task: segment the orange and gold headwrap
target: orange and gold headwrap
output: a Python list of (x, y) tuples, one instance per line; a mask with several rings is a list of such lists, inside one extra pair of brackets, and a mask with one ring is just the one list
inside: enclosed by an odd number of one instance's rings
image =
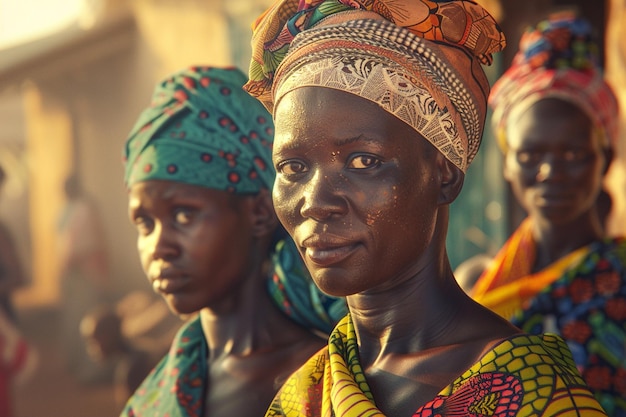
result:
[(467, 0), (436, 1), (420, 0), (280, 0), (256, 21), (252, 40), (253, 54), (248, 82), (244, 88), (259, 99), (271, 111), (287, 92), (303, 86), (317, 86), (341, 90), (368, 99), (406, 123), (428, 140), (464, 173), (478, 150), (485, 122), (489, 85), (480, 64), (491, 64), (493, 53), (501, 50), (505, 44), (504, 35), (491, 15), (477, 3)]
[(598, 47), (594, 40), (590, 23), (570, 12), (562, 12), (551, 16), (525, 32), (521, 38), (519, 48), (510, 67), (494, 85), (488, 103), (494, 109), (492, 123), (502, 150), (506, 150), (506, 125), (512, 114), (519, 114), (541, 99), (550, 98), (557, 98), (570, 102), (581, 109), (590, 117), (598, 131), (605, 147), (613, 146), (618, 136), (618, 104), (615, 94), (604, 78), (598, 61)]

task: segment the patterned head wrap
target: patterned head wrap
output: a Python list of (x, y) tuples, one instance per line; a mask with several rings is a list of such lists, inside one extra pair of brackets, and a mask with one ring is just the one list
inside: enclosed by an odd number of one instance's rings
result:
[(592, 120), (596, 128), (600, 130), (605, 147), (615, 143), (618, 133), (618, 107), (617, 100), (612, 90), (603, 77), (598, 61), (598, 48), (592, 37), (592, 27), (587, 21), (577, 17), (570, 12), (552, 15), (549, 19), (538, 24), (536, 28), (529, 28), (521, 37), (519, 50), (515, 56), (511, 66), (495, 84), (489, 99), (489, 105), (494, 109), (492, 122), (502, 149), (506, 150), (506, 127), (508, 118), (514, 113), (518, 114), (540, 100), (546, 98), (558, 98), (570, 102), (583, 110)]
[(483, 130), (489, 85), (480, 64), (491, 64), (493, 52), (500, 51), (505, 45), (504, 35), (488, 12), (471, 0), (432, 1), (428, 0), (281, 0), (261, 16), (254, 25), (253, 54), (248, 82), (244, 88), (263, 102), (270, 111), (287, 92), (302, 86), (318, 86), (342, 90), (370, 100), (409, 125), (433, 144), (439, 151), (464, 172), (478, 150)]
[[(273, 125), (271, 116), (259, 101), (250, 96), (241, 88), (248, 78), (237, 68), (192, 67), (173, 74), (158, 85), (154, 91), (151, 104), (140, 116), (130, 134), (124, 149), (124, 158), (126, 163), (125, 180), (127, 187), (145, 180), (168, 180), (241, 194), (256, 194), (262, 189), (272, 189), (275, 173), (271, 160), (271, 149), (273, 142)], [(278, 241), (271, 256), (272, 268), (267, 284), (269, 295), (283, 312), (303, 326), (328, 334), (347, 311), (346, 300), (322, 294), (312, 281), (292, 240), (286, 237)]]
[(261, 188), (271, 189), (275, 176), (271, 161), (271, 148), (273, 141), (273, 125), (271, 116), (260, 103), (241, 88), (248, 78), (237, 68), (192, 67), (176, 73), (166, 79), (155, 88), (150, 106), (143, 111), (131, 132), (125, 147), (125, 183), (129, 187), (136, 182), (155, 179), (174, 181), (242, 194), (258, 193)]

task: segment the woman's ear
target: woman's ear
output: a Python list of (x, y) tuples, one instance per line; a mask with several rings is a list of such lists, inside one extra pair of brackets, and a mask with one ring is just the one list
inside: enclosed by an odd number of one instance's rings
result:
[(251, 202), (252, 206), (250, 211), (251, 219), (251, 224), (253, 228), (253, 234), (257, 237), (271, 236), (278, 226), (278, 219), (275, 213), (270, 192), (266, 189), (262, 189), (258, 194), (252, 197)]
[(457, 167), (445, 157), (442, 156), (440, 165), (441, 169), (441, 186), (438, 204), (441, 205), (447, 205), (452, 203), (458, 196), (463, 186), (465, 174)]
[(607, 147), (603, 149), (603, 152), (605, 160), (605, 167), (604, 165), (603, 175), (607, 174), (613, 160), (614, 154), (613, 149), (608, 147)]
[(508, 151), (503, 154), (502, 170), (503, 174), (503, 178), (508, 182), (512, 182), (515, 176), (514, 172), (511, 167), (512, 161), (513, 160), (509, 160), (509, 158), (513, 158), (513, 155), (509, 156), (509, 152)]

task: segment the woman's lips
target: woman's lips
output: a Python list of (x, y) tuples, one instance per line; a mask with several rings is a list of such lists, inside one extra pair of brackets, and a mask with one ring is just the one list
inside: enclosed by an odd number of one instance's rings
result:
[(570, 194), (562, 193), (553, 193), (549, 194), (545, 193), (547, 194), (542, 194), (538, 196), (538, 202), (543, 205), (557, 205), (568, 204), (574, 198)]
[(178, 291), (186, 285), (187, 280), (183, 277), (163, 277), (161, 278), (157, 278), (152, 281), (152, 286), (154, 291), (165, 294), (170, 294)]
[(352, 254), (356, 249), (358, 245), (356, 244), (347, 244), (340, 246), (330, 246), (326, 247), (322, 246), (306, 247), (306, 257), (319, 266), (329, 266), (341, 262)]

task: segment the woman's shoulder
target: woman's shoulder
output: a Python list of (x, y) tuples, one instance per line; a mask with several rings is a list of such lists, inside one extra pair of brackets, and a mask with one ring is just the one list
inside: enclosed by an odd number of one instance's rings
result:
[(193, 317), (182, 326), (173, 341), (169, 353), (163, 357), (146, 377), (129, 400), (121, 416), (145, 417), (154, 415), (155, 410), (168, 411), (173, 415), (191, 415), (193, 410), (197, 410), (201, 405), (206, 382), (206, 347), (199, 317)]
[(602, 409), (588, 389), (573, 360), (572, 355), (564, 340), (559, 336), (552, 334), (534, 335), (518, 334), (502, 340), (483, 355), (480, 360), (464, 373), (448, 388), (447, 397), (452, 398), (469, 389), (482, 390), (480, 396), (486, 403), (490, 397), (500, 405), (506, 402), (509, 411), (517, 410), (516, 415), (554, 415), (557, 411), (562, 413), (569, 410), (573, 412), (584, 409), (595, 415), (605, 415)]
[(283, 386), (294, 392), (308, 392), (312, 386), (316, 386), (323, 383), (324, 379), (324, 373), (329, 360), (329, 352), (328, 345), (325, 345), (311, 356), (297, 369), (296, 369), (286, 381)]
[(538, 335), (524, 334), (516, 334), (502, 340), (493, 346), (491, 350), (486, 353), (477, 364), (484, 365), (490, 363), (494, 363), (500, 368), (509, 371), (514, 371), (522, 366), (533, 367), (539, 365), (559, 366), (559, 371), (572, 371), (577, 375), (576, 366), (570, 351), (565, 342), (561, 337), (555, 334), (546, 333)]
[(612, 254), (616, 254), (622, 257), (626, 262), (626, 236), (613, 236), (611, 237), (606, 237), (597, 241), (592, 243), (590, 253), (595, 255)]
[(573, 268), (565, 276), (594, 275), (599, 272), (606, 272), (611, 271), (616, 272), (622, 276), (626, 276), (626, 237), (622, 236), (607, 237), (592, 243), (586, 256)]

